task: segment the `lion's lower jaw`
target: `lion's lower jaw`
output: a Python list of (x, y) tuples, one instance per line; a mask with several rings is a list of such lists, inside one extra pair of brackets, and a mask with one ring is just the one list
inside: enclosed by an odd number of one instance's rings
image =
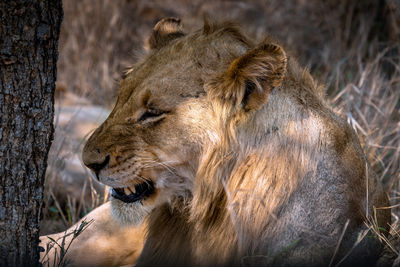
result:
[(136, 226), (140, 225), (152, 210), (153, 210), (154, 206), (150, 205), (151, 206), (141, 204), (140, 202), (129, 203), (125, 203), (119, 200), (112, 198), (111, 201), (111, 213), (114, 218), (122, 225), (132, 225)]

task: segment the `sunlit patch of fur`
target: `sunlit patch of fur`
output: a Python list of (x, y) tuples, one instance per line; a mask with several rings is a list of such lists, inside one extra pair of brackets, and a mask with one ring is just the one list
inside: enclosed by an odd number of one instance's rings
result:
[[(237, 239), (235, 241), (241, 254), (253, 249), (260, 245), (260, 240), (265, 240), (275, 226), (277, 228), (276, 219), (277, 209), (285, 205), (290, 195), (306, 175), (315, 171), (320, 153), (319, 143), (324, 134), (320, 123), (311, 113), (307, 114), (301, 112), (290, 97), (282, 97), (281, 93), (273, 92), (270, 96), (270, 101), (251, 118), (243, 116), (229, 121), (219, 121), (220, 125), (227, 125), (220, 128), (218, 144), (210, 145), (204, 152), (202, 156), (194, 187), (194, 196), (191, 206), (191, 220), (195, 221), (201, 233), (208, 227), (212, 220), (219, 220), (221, 225), (231, 225)], [(214, 107), (216, 122), (225, 110), (218, 110), (220, 106), (218, 102)], [(209, 249), (197, 245), (195, 252), (200, 257)], [(219, 211), (218, 219), (211, 211), (218, 209), (218, 205), (226, 208)], [(277, 110), (285, 110), (285, 114), (274, 112)], [(263, 231), (266, 227), (270, 227), (271, 231)], [(203, 237), (196, 236), (200, 241)], [(229, 233), (229, 226), (225, 230)]]

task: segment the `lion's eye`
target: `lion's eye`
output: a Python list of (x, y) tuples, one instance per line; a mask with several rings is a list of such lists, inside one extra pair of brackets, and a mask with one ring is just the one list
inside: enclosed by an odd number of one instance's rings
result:
[(156, 118), (159, 117), (164, 114), (163, 112), (158, 110), (157, 110), (152, 109), (148, 110), (142, 114), (138, 120), (139, 121), (144, 121), (152, 118)]

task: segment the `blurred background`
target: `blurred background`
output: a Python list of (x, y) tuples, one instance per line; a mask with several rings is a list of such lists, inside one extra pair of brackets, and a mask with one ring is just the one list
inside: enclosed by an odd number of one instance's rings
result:
[(400, 196), (400, 20), (400, 0), (267, 0), (261, 1), (192, 0), (64, 0), (64, 15), (59, 46), (58, 77), (56, 95), (55, 139), (49, 155), (41, 235), (63, 231), (107, 199), (107, 190), (92, 178), (81, 162), (81, 148), (89, 134), (106, 118), (116, 99), (118, 82), (122, 73), (143, 54), (147, 38), (156, 22), (166, 16), (180, 17), (187, 32), (201, 27), (205, 18), (218, 21), (229, 20), (236, 22), (252, 38), (259, 41), (269, 34), (279, 40), (290, 54), (298, 59), (302, 65), (307, 66), (315, 79), (325, 85), (327, 98), (337, 113), (346, 118), (357, 132), (371, 164), (388, 191), (393, 205), (393, 223), (397, 224), (399, 213), (398, 205)]

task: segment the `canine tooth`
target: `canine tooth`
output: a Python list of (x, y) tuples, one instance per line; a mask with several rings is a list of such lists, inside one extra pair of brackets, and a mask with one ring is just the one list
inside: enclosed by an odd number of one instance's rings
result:
[(133, 193), (137, 192), (136, 191), (135, 187), (133, 186), (134, 187), (129, 187), (129, 190)]
[(124, 193), (127, 195), (129, 195), (131, 192), (128, 187), (125, 187), (124, 189)]

